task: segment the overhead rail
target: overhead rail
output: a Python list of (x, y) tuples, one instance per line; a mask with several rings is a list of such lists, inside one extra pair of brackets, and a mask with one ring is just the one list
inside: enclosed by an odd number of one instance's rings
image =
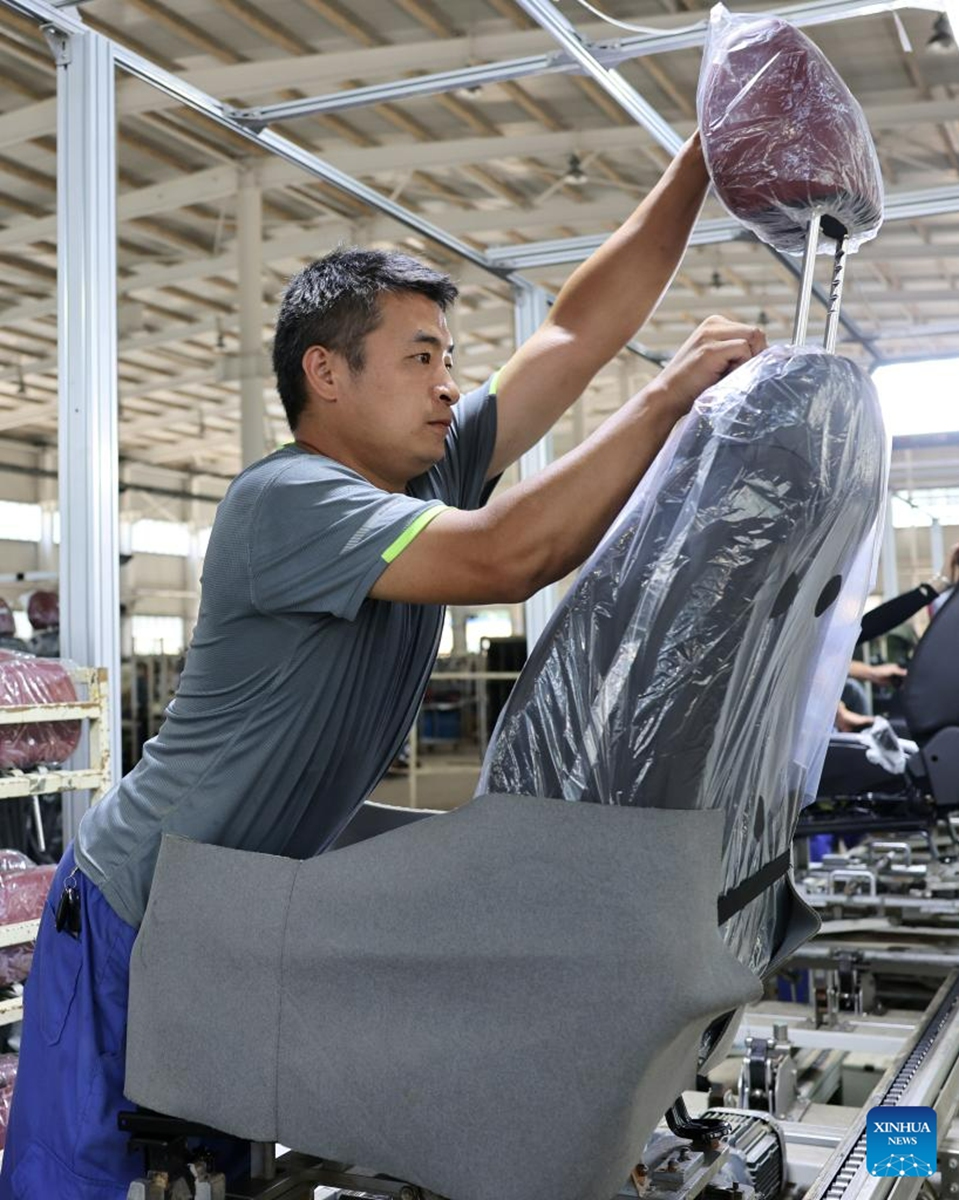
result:
[[(279, 103), (236, 110), (236, 116), (255, 129), (272, 123), (320, 113), (341, 112), (360, 107), (459, 90), (469, 91), (489, 85), (540, 75), (591, 73), (570, 47), (555, 51), (470, 66)], [(665, 25), (661, 32), (594, 42), (572, 32), (580, 47), (588, 51), (599, 66), (609, 71), (632, 59), (694, 47), (705, 41), (706, 21), (674, 30)], [(944, 11), (942, 0), (817, 0), (811, 3), (769, 9), (769, 14), (786, 19), (798, 27), (809, 27), (857, 17), (902, 10)], [(684, 11), (681, 18), (687, 22), (691, 14)]]
[(88, 28), (74, 10), (59, 8), (43, 0), (0, 0), (8, 7), (39, 22), (49, 34), (65, 35), (67, 40), (57, 46), (55, 36), (51, 40), (57, 54), (69, 54), (69, 36), (77, 35), (102, 40), (111, 46), (115, 65), (127, 73), (155, 87), (177, 101), (319, 179), (348, 194), (497, 277), (512, 283), (511, 272), (490, 262), (484, 254), (419, 215), (399, 204), (288, 139), (270, 130), (257, 130), (238, 118), (234, 107), (211, 96), (121, 44), (105, 38)]
[[(484, 253), (269, 128), (266, 122), (309, 112), (332, 111), (338, 102), (372, 103), (516, 78), (526, 74), (573, 71), (591, 74), (623, 108), (662, 145), (674, 152), (682, 142), (678, 134), (613, 67), (627, 59), (699, 45), (705, 36), (705, 24), (597, 43), (586, 41), (549, 0), (517, 0), (521, 7), (561, 44), (558, 52), (409, 79), (287, 105), (243, 110), (219, 100), (126, 47), (90, 30), (75, 10), (39, 0), (0, 0), (9, 8), (42, 23), (59, 54), (69, 53), (69, 36), (79, 34), (109, 43), (116, 66), (274, 155), (298, 167), (519, 290), (528, 282), (516, 272), (526, 268), (578, 261), (603, 241), (602, 235), (531, 244), (525, 247), (498, 247)], [(954, 12), (959, 26), (959, 0), (818, 0), (774, 10), (797, 25), (808, 26), (903, 9)], [(904, 194), (891, 202), (889, 215), (906, 219), (955, 211), (959, 204), (959, 187)], [(730, 219), (699, 221), (690, 240), (693, 245), (745, 239), (751, 236)], [(849, 317), (840, 316), (846, 331), (878, 358), (873, 344)], [(655, 363), (663, 359), (635, 342), (628, 349)], [(824, 304), (828, 298), (820, 287), (814, 292)], [(791, 271), (791, 259), (777, 255)], [(57, 48), (55, 34), (64, 35)]]
[[(608, 235), (599, 234), (490, 247), (486, 251), (486, 258), (504, 268), (520, 270), (576, 263), (586, 258), (602, 244)], [(911, 220), (959, 212), (959, 184), (944, 187), (889, 194), (885, 198), (884, 221)], [(759, 241), (753, 234), (732, 218), (698, 220), (690, 239), (689, 245), (717, 244), (726, 241)]]

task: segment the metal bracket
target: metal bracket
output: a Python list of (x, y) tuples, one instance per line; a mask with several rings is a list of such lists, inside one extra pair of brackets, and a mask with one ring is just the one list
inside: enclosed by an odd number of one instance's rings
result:
[[(829, 300), (823, 346), (831, 354), (835, 351), (838, 336), (841, 300), (847, 259), (847, 231), (826, 229), (830, 235), (835, 234), (836, 246), (829, 295)], [(833, 220), (832, 225), (838, 224)]]
[(763, 1111), (780, 1118), (785, 1117), (796, 1099), (796, 1071), (786, 1024), (776, 1024), (773, 1028), (773, 1038), (747, 1037), (738, 1090), (738, 1104), (739, 1108)]
[(827, 315), (822, 347), (831, 353), (835, 351), (840, 321), (840, 310), (847, 255), (847, 237), (845, 229), (833, 218), (818, 211), (813, 212), (807, 230), (799, 293), (795, 312), (793, 338), (794, 345), (803, 345), (806, 341), (811, 298), (814, 290), (815, 265), (821, 229), (826, 236), (835, 239), (836, 247), (827, 305)]
[(57, 67), (66, 67), (72, 62), (72, 39), (70, 35), (51, 25), (43, 25), (41, 30), (50, 49)]

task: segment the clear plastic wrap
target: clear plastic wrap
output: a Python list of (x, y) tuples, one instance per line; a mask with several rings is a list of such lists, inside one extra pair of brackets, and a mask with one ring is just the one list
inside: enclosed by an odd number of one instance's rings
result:
[(0, 1054), (0, 1150), (5, 1144), (5, 1140), (9, 1119), (12, 1096), (18, 1068), (18, 1056), (14, 1054)]
[[(4, 707), (75, 701), (78, 697), (69, 673), (73, 665), (64, 660), (41, 658), (0, 648), (0, 707)], [(80, 721), (48, 721), (0, 726), (0, 769), (16, 768), (23, 769), (40, 765), (54, 765), (63, 763), (79, 745)]]
[[(772, 347), (702, 395), (672, 436), (561, 604), (536, 646), (499, 719), (485, 759), (478, 790), (657, 808), (712, 808), (726, 811), (722, 884), (728, 893), (789, 849), (801, 805), (812, 801), (878, 552), (878, 520), (885, 491), (888, 450), (875, 388), (856, 365), (815, 348)], [(722, 935), (740, 960), (761, 974), (775, 950), (781, 881), (725, 922)]]
[(57, 868), (55, 864), (49, 864), (0, 873), (0, 925), (14, 924), (39, 919), (54, 875)]
[(26, 980), (32, 965), (35, 943), (31, 941), (20, 945), (0, 947), (0, 987), (8, 986), (15, 983), (20, 983)]
[(33, 860), (21, 851), (10, 848), (0, 848), (0, 874), (26, 869), (36, 865)]
[[(52, 866), (39, 867), (26, 855), (16, 849), (0, 848), (0, 924), (39, 919), (56, 867)], [(35, 942), (0, 947), (0, 987), (24, 981), (29, 973), (32, 964)]]
[(879, 162), (863, 111), (825, 56), (805, 35), (779, 17), (729, 13), (721, 3), (712, 8), (697, 93), (697, 110), (707, 166), (717, 193), (728, 210), (765, 242), (786, 253), (801, 253), (809, 220), (816, 209), (824, 216), (819, 252), (832, 251), (839, 226), (846, 231), (850, 251), (876, 235), (883, 219), (883, 191)]
[(12, 610), (5, 599), (0, 598), (0, 636), (15, 636), (15, 622)]
[(41, 590), (36, 590), (29, 595), (27, 602), (27, 615), (33, 629), (37, 631), (58, 628), (60, 623), (59, 610), (59, 598), (56, 592)]

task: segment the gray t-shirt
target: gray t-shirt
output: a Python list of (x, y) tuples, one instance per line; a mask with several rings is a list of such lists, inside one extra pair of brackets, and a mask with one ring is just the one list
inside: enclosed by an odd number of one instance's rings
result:
[(351, 469), (329, 458), (286, 446), (247, 469), (234, 480), (218, 509), (205, 559), (199, 615), (178, 690), (157, 736), (146, 744), (139, 765), (83, 816), (76, 838), (76, 860), (122, 919), (137, 927), (143, 917), (162, 833), (175, 833), (203, 843), (299, 858), (314, 856), (329, 845), (389, 767), (410, 727), (432, 668), (442, 623), (442, 607), (369, 600), (368, 591), (386, 566), (444, 506), (479, 507), (496, 437), (496, 401), (488, 383), (456, 404), (444, 459), (400, 494), (382, 491)]

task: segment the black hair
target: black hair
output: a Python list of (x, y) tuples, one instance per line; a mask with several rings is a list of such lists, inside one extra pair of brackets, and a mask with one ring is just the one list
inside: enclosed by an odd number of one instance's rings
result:
[(361, 371), (365, 363), (365, 337), (379, 325), (381, 318), (379, 300), (381, 293), (419, 293), (434, 301), (444, 312), (454, 301), (459, 291), (449, 277), (404, 254), (394, 251), (368, 250), (341, 247), (306, 267), (290, 280), (279, 309), (273, 346), (273, 362), (277, 386), (291, 430), (295, 430), (307, 400), (302, 362), (306, 349), (315, 344), (342, 355), (353, 373)]

